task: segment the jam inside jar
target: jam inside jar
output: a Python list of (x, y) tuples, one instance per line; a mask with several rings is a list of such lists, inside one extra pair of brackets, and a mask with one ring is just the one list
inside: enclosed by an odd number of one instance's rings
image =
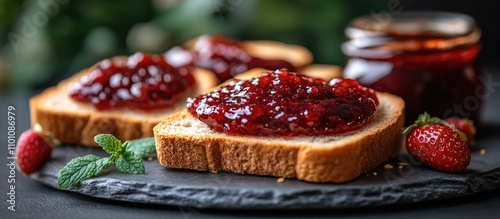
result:
[(418, 116), (425, 111), (432, 115), (444, 118), (453, 117), (469, 118), (479, 123), (481, 104), (481, 97), (477, 97), (477, 90), (481, 85), (480, 80), (481, 72), (474, 60), (481, 49), (479, 39), (481, 34), (480, 29), (476, 26), (473, 18), (463, 14), (443, 12), (407, 12), (393, 16), (389, 22), (380, 22), (375, 19), (376, 16), (366, 16), (355, 19), (346, 30), (346, 34), (349, 40), (342, 45), (343, 52), (349, 58), (344, 71), (344, 77), (357, 79), (359, 83), (378, 91), (387, 92), (400, 96), (405, 100), (406, 108), (406, 124), (413, 123)]

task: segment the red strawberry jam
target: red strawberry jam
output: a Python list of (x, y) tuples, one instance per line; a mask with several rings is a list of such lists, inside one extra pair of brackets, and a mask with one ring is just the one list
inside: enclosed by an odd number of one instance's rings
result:
[(195, 82), (194, 78), (190, 73), (187, 67), (174, 68), (168, 63), (162, 55), (149, 55), (141, 53), (137, 53), (127, 58), (121, 58), (105, 59), (98, 64), (87, 77), (83, 77), (77, 82), (73, 83), (70, 89), (70, 95), (74, 100), (84, 102), (90, 102), (99, 110), (117, 109), (124, 108), (146, 110), (152, 110), (159, 109), (173, 105), (181, 98), (186, 97), (188, 91), (194, 88)]
[(358, 128), (369, 121), (374, 115), (377, 109), (378, 101), (373, 90), (360, 86), (355, 80), (345, 79), (334, 79), (329, 84), (325, 81), (300, 75), (283, 70), (278, 70), (274, 72), (265, 72), (262, 76), (254, 78), (248, 81), (234, 81), (216, 91), (190, 99), (187, 104), (189, 112), (216, 131), (232, 135), (273, 136), (289, 137), (294, 136), (329, 135), (344, 133)]
[(251, 56), (244, 48), (241, 42), (232, 39), (220, 36), (210, 36), (206, 35), (199, 38), (193, 48), (194, 53), (196, 57), (194, 60), (196, 66), (212, 70), (217, 76), (220, 81), (224, 81), (229, 79), (252, 68), (257, 68), (276, 69), (285, 68), (291, 71), (295, 71), (295, 67), (287, 61), (279, 60), (263, 59)]

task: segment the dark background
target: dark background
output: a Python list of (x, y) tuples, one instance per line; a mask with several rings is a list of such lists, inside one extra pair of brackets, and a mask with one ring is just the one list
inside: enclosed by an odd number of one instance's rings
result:
[[(369, 14), (386, 12), (395, 5), (402, 7), (402, 11), (433, 10), (461, 12), (473, 16), (483, 31), (482, 43), (483, 48), (477, 60), (484, 65), (495, 65), (500, 59), (496, 54), (500, 50), (498, 25), (500, 24), (499, 5), (498, 1), (457, 0), (453, 1), (437, 0), (338, 0), (334, 1), (326, 0), (166, 0), (137, 1), (133, 0), (48, 0), (44, 1), (24, 0), (0, 0), (0, 91), (43, 89), (105, 58), (117, 55), (129, 55), (135, 52), (161, 53), (176, 45), (203, 34), (219, 33), (244, 40), (259, 39), (267, 39), (303, 45), (313, 52), (316, 63), (344, 65), (346, 59), (340, 50), (340, 44), (346, 40), (343, 32), (349, 21), (358, 16)], [(27, 30), (31, 30), (30, 36), (22, 33)], [(14, 37), (18, 46), (13, 47)]]

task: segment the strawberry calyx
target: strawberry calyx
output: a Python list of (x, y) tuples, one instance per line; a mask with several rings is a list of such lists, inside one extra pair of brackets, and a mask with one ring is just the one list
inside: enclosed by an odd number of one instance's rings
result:
[(61, 144), (61, 141), (54, 136), (51, 132), (44, 130), (43, 129), (39, 123), (37, 123), (33, 126), (32, 130), (37, 133), (53, 148)]
[(420, 114), (414, 124), (410, 125), (411, 126), (406, 127), (402, 134), (406, 135), (409, 134), (412, 130), (418, 127), (422, 127), (434, 125), (445, 125), (449, 127), (453, 130), (457, 132), (464, 141), (467, 142), (467, 138), (465, 134), (461, 131), (455, 128), (455, 126), (437, 117), (432, 117), (426, 112), (422, 113), (424, 114)]

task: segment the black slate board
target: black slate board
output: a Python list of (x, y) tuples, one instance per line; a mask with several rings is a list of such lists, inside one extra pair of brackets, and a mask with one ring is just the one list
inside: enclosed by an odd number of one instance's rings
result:
[[(69, 190), (86, 195), (108, 199), (142, 203), (200, 208), (241, 209), (311, 209), (367, 207), (419, 202), (460, 196), (488, 191), (500, 187), (500, 147), (498, 139), (483, 139), (472, 153), (472, 162), (465, 172), (460, 174), (450, 174), (438, 172), (421, 166), (407, 156), (403, 155), (383, 164), (373, 171), (362, 175), (353, 181), (342, 184), (319, 184), (303, 182), (295, 179), (287, 179), (280, 184), (275, 177), (244, 175), (223, 172), (218, 174), (185, 170), (168, 169), (161, 166), (156, 159), (145, 161), (146, 174), (134, 175), (123, 174), (113, 169), (94, 178), (83, 181), (81, 187)], [(31, 178), (55, 188), (59, 170), (72, 158), (90, 153), (101, 156), (107, 155), (101, 149), (78, 146), (65, 146), (55, 149), (49, 162), (38, 172), (32, 174)], [(412, 163), (400, 169), (400, 163)], [(485, 155), (480, 155), (480, 149), (486, 149)], [(394, 168), (383, 167), (388, 163)]]

